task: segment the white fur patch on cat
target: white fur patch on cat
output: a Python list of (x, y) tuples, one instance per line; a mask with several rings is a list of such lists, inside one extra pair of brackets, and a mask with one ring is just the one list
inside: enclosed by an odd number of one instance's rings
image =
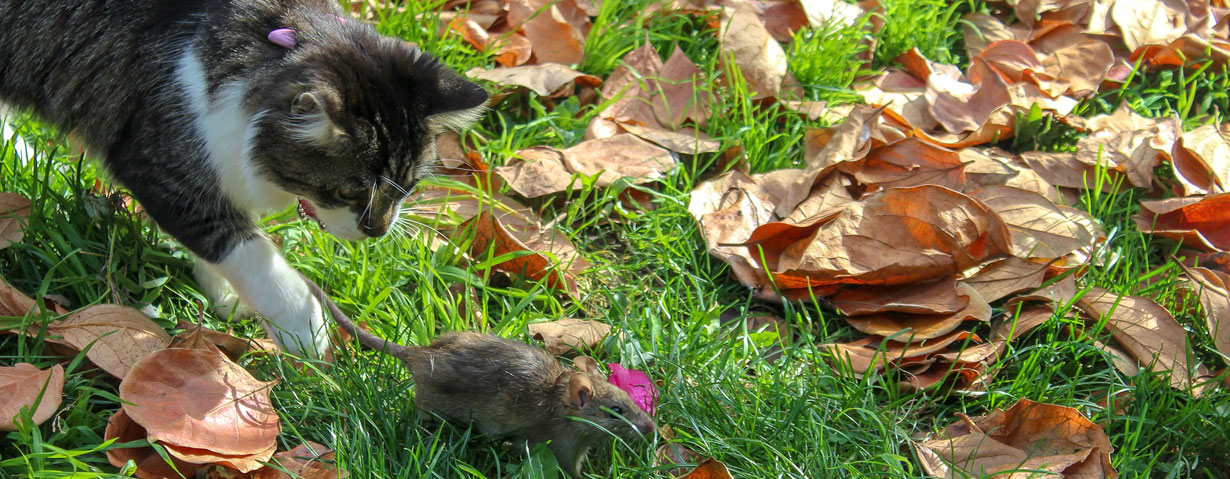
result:
[(262, 113), (248, 113), (243, 106), (243, 95), (247, 88), (244, 82), (236, 81), (221, 86), (213, 99), (209, 97), (205, 69), (192, 47), (185, 49), (178, 61), (175, 72), (176, 81), (183, 91), (188, 106), (194, 117), (194, 124), (204, 141), (204, 151), (224, 194), (239, 207), (249, 212), (270, 212), (284, 208), (293, 201), (294, 197), (263, 177), (248, 157), (257, 130), (255, 126)]
[(261, 236), (241, 243), (231, 250), (220, 263), (203, 265), (230, 281), (231, 285), (242, 300), (266, 318), (264, 324), (267, 334), (290, 352), (320, 357), (330, 346), (319, 300), (312, 295), (303, 277), (287, 263), (276, 246), (267, 237)]

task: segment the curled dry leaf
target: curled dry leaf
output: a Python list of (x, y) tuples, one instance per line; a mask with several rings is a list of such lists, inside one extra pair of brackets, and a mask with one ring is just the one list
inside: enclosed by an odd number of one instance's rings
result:
[(793, 281), (802, 287), (842, 283), (893, 285), (953, 276), (988, 259), (1009, 254), (1007, 227), (980, 202), (955, 191), (936, 186), (921, 186), (910, 188), (894, 188), (875, 193), (849, 205), (829, 221), (789, 228), (758, 228), (746, 242), (754, 258), (760, 255), (760, 246), (776, 236), (786, 235), (799, 241), (779, 242), (784, 248), (763, 248), (763, 254), (770, 269), (778, 274), (777, 282)]
[(564, 191), (581, 186), (581, 182), (574, 179), (574, 175), (590, 176), (597, 175), (596, 186), (608, 186), (620, 178), (628, 177), (633, 178), (635, 183), (643, 183), (659, 179), (676, 164), (669, 152), (629, 134), (621, 134), (603, 139), (588, 140), (563, 150), (547, 147), (538, 147), (520, 151), (506, 166), (497, 167), (493, 170), (514, 190), (528, 198)]
[(1098, 288), (1094, 288), (1076, 302), (1078, 306), (1097, 320), (1104, 320), (1115, 341), (1142, 366), (1151, 371), (1170, 373), (1170, 386), (1184, 391), (1193, 390), (1193, 373), (1204, 369), (1188, 363), (1191, 356), (1186, 330), (1163, 308), (1151, 299), (1132, 296), (1119, 296)]
[[(124, 448), (111, 448), (106, 451), (108, 462), (115, 467), (122, 467), (130, 460), (136, 465), (135, 476), (142, 479), (180, 479), (193, 476), (202, 465), (189, 463), (172, 456), (170, 465), (152, 447), (148, 446)], [(146, 429), (130, 419), (122, 407), (114, 412), (108, 421), (104, 436), (105, 440), (113, 439), (119, 444), (148, 439)]]
[(208, 462), (231, 462), (242, 472), (250, 472), (273, 455), (280, 420), (269, 400), (269, 383), (257, 380), (218, 351), (181, 349), (163, 349), (149, 355), (134, 365), (119, 387), (120, 397), (125, 400), (124, 409), (132, 420), (146, 428), (150, 440), (177, 447), (176, 455), (203, 461), (208, 454), (217, 459)]
[(853, 372), (858, 375), (879, 371), (887, 367), (896, 365), (903, 362), (911, 362), (943, 351), (954, 343), (968, 339), (972, 342), (978, 342), (978, 337), (966, 331), (955, 331), (948, 334), (919, 342), (911, 343), (894, 340), (895, 339), (909, 339), (907, 333), (898, 338), (888, 339), (881, 336), (870, 336), (848, 343), (834, 343), (821, 345), (831, 353), (839, 364), (848, 364)]
[(334, 451), (324, 446), (314, 442), (308, 441), (290, 450), (277, 453), (273, 457), (274, 461), (285, 471), (269, 466), (264, 467), (253, 474), (253, 479), (345, 479), (349, 475), (344, 471), (340, 471), (334, 463), (336, 456)]
[(1198, 286), (1198, 292), (1204, 315), (1215, 349), (1225, 355), (1230, 356), (1230, 273), (1223, 272), (1201, 267), (1190, 267), (1180, 263), (1180, 267)]
[(956, 283), (953, 276), (932, 281), (903, 285), (881, 286), (855, 286), (844, 289), (830, 298), (831, 304), (847, 316), (859, 316), (887, 312), (898, 312), (918, 314), (952, 314), (964, 308), (971, 302), (968, 295), (962, 296), (957, 293)]
[(10, 243), (20, 242), (24, 235), (24, 229), (31, 207), (31, 201), (20, 194), (14, 193), (0, 192), (0, 250), (8, 247)]
[(65, 380), (63, 367), (57, 364), (46, 370), (41, 370), (29, 363), (19, 363), (14, 366), (0, 367), (0, 431), (14, 431), (16, 422), (20, 416), (23, 408), (31, 408), (32, 423), (37, 426), (50, 419), (61, 403)]
[(515, 30), (520, 30), (533, 46), (533, 54), (539, 63), (557, 63), (565, 65), (580, 63), (583, 57), (585, 39), (591, 27), (588, 17), (578, 6), (574, 0), (513, 0), (508, 2), (507, 22)]
[(996, 410), (986, 416), (966, 417), (950, 425), (941, 433), (921, 443), (910, 442), (927, 474), (940, 477), (987, 477), (1001, 473), (1016, 477), (1011, 471), (1040, 471), (1059, 477), (1118, 477), (1109, 460), (1113, 447), (1104, 431), (1072, 408), (1021, 399), (1008, 410)]
[(468, 77), (490, 81), (502, 85), (524, 87), (541, 96), (554, 98), (572, 95), (572, 88), (565, 88), (574, 82), (583, 86), (592, 87), (598, 86), (602, 81), (598, 78), (555, 63), (539, 64), (505, 68), (486, 69), (477, 67), (465, 72)]
[(235, 362), (249, 352), (257, 350), (273, 353), (278, 351), (276, 346), (254, 340), (246, 340), (238, 338), (230, 334), (205, 328), (201, 325), (188, 322), (180, 319), (176, 327), (184, 331), (175, 336), (168, 347), (172, 348), (195, 349), (216, 349)]
[(969, 194), (982, 201), (1000, 216), (1008, 227), (1012, 241), (1012, 254), (1021, 258), (1035, 258), (1050, 259), (1063, 257), (1075, 251), (1091, 248), (1103, 235), (1092, 217), (1085, 213), (1070, 207), (1056, 205), (1039, 194), (1006, 186), (990, 186)]
[(1110, 17), (1119, 28), (1124, 42), (1131, 51), (1146, 45), (1166, 45), (1188, 33), (1187, 21), (1191, 15), (1188, 4), (1182, 0), (1134, 0), (1134, 1), (1115, 1), (1110, 10)]
[(3, 278), (0, 278), (0, 316), (23, 316), (28, 312), (38, 307), (35, 301), (7, 283)]
[(923, 185), (937, 185), (959, 191), (964, 189), (966, 180), (963, 168), (964, 164), (957, 152), (936, 146), (916, 138), (908, 138), (882, 147), (871, 150), (863, 161), (841, 168), (871, 190), (898, 187), (909, 187)]
[(1183, 241), (1184, 245), (1210, 251), (1230, 251), (1230, 192), (1199, 197), (1175, 198), (1151, 201), (1142, 201), (1140, 213), (1133, 218), (1140, 231), (1177, 240)]
[(724, 464), (712, 458), (707, 458), (695, 468), (687, 474), (679, 479), (731, 479), (733, 478)]
[(171, 338), (164, 330), (139, 311), (129, 307), (111, 304), (101, 304), (87, 307), (47, 326), (48, 335), (61, 335), (63, 342), (79, 350), (86, 350), (86, 357), (97, 366), (115, 377), (123, 379), (140, 359), (169, 345)]
[(1019, 292), (1036, 288), (1042, 284), (1048, 265), (1030, 261), (1013, 256), (994, 261), (984, 266), (975, 274), (962, 282), (974, 288), (986, 302), (993, 302)]
[[(989, 321), (992, 314), (991, 307), (974, 288), (964, 283), (956, 283), (955, 290), (956, 297), (965, 300), (966, 304), (961, 310), (949, 314), (937, 313), (910, 314), (902, 313), (885, 313), (847, 317), (846, 322), (859, 331), (869, 334), (895, 338), (911, 342), (936, 338), (952, 332), (965, 321)], [(840, 292), (833, 299), (840, 297)]]
[(1137, 114), (1125, 104), (1119, 106), (1113, 114), (1096, 116), (1087, 122), (1091, 135), (1078, 141), (1076, 159), (1090, 166), (1109, 164), (1119, 171), (1125, 173), (1133, 186), (1151, 188), (1153, 170), (1169, 157), (1181, 130), (1179, 120), (1174, 117), (1147, 119)]
[(555, 355), (562, 355), (574, 350), (588, 350), (598, 345), (611, 331), (610, 325), (596, 321), (568, 318), (555, 321), (532, 323), (528, 325), (528, 332), (533, 338), (544, 342), (547, 351)]
[(474, 233), (470, 254), (477, 258), (496, 257), (506, 255), (514, 256), (493, 266), (497, 269), (514, 274), (523, 274), (534, 280), (545, 280), (554, 287), (561, 288), (574, 295), (580, 295), (576, 277), (589, 266), (589, 262), (582, 257), (568, 238), (553, 228), (542, 226), (527, 208), (516, 203), (510, 199), (504, 198), (498, 204), (485, 207), (479, 214), (462, 225), (462, 230), (472, 226)]
[(781, 46), (771, 35), (760, 18), (752, 11), (742, 8), (726, 8), (724, 14), (721, 40), (722, 62), (733, 61), (747, 83), (747, 88), (753, 93), (753, 98), (782, 97), (783, 84), (791, 85), (795, 83), (787, 69), (787, 57)]
[(1223, 131), (1214, 125), (1205, 125), (1184, 133), (1174, 147), (1172, 154), (1172, 165), (1185, 195), (1212, 193), (1220, 193), (1230, 191), (1230, 145)]

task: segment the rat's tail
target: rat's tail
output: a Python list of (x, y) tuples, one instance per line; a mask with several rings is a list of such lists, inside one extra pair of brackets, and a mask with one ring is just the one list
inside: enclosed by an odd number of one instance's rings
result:
[(386, 352), (400, 358), (407, 358), (412, 348), (395, 343), (371, 333), (359, 327), (339, 309), (335, 303), (331, 300), (317, 284), (304, 276), (304, 279), (311, 291), (329, 311), (333, 318), (344, 331), (357, 339), (364, 346), (372, 350)]

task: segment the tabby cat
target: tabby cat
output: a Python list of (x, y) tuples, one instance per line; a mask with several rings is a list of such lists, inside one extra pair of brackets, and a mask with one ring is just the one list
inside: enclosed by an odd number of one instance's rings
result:
[(318, 355), (327, 349), (321, 306), (302, 279), (253, 221), (260, 214), (298, 203), (300, 212), (337, 237), (354, 240), (385, 235), (403, 200), (436, 159), (433, 139), (445, 130), (467, 128), (481, 113), (488, 94), (413, 45), (380, 35), (360, 21), (347, 21), (333, 0), (0, 0), (0, 102), (32, 112), (35, 116), (78, 134), (92, 153), (101, 157), (110, 174), (129, 189), (153, 221), (197, 255), (197, 281), (220, 305), (241, 301), (263, 315), (268, 333), (292, 352)]

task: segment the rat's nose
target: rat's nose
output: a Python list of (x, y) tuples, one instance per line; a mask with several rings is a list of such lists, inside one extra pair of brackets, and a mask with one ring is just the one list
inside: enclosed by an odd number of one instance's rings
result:
[(649, 435), (653, 433), (656, 429), (656, 425), (654, 421), (648, 417), (643, 420), (636, 423), (635, 422), (635, 426), (639, 432), (643, 435)]

